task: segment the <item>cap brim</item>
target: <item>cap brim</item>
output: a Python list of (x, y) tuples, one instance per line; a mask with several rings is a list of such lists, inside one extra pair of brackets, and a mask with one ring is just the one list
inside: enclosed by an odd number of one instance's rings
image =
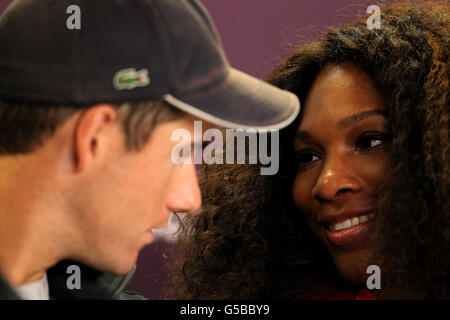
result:
[(182, 110), (199, 118), (220, 126), (228, 128), (257, 129), (281, 129), (287, 126), (294, 121), (300, 111), (300, 103), (296, 95), (292, 93), (278, 88), (230, 67), (230, 72), (226, 79), (221, 83), (207, 90), (194, 94), (181, 96), (165, 95), (164, 100), (170, 104)]

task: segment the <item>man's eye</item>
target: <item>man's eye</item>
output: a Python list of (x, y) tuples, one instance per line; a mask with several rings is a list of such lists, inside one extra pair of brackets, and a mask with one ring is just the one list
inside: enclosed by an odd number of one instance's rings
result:
[(309, 149), (305, 149), (298, 151), (296, 155), (297, 161), (300, 167), (304, 167), (320, 159), (320, 157), (313, 151)]
[(357, 150), (368, 151), (376, 149), (386, 144), (389, 140), (388, 136), (385, 134), (362, 134), (358, 139), (356, 143), (356, 148)]

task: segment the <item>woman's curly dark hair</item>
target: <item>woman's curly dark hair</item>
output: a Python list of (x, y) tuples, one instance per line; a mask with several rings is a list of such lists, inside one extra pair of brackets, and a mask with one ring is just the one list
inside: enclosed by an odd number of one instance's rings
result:
[[(421, 1), (392, 5), (382, 10), (381, 29), (368, 30), (366, 16), (349, 25), (338, 29), (332, 29), (319, 41), (301, 46), (285, 61), (273, 70), (267, 80), (278, 87), (295, 92), (303, 102), (316, 76), (326, 64), (349, 62), (359, 66), (368, 73), (383, 96), (388, 115), (388, 129), (392, 137), (390, 148), (390, 165), (377, 193), (378, 212), (376, 221), (377, 249), (373, 261), (381, 261), (383, 291), (377, 296), (385, 298), (450, 298), (450, 286), (449, 137), (449, 68), (450, 16), (448, 1), (432, 2)], [(292, 205), (291, 190), (296, 168), (292, 153), (292, 135), (298, 124), (298, 120), (281, 133), (281, 165), (279, 173), (273, 176), (260, 176), (258, 165), (222, 165), (206, 166), (201, 181), (204, 205), (201, 212), (186, 219), (181, 232), (170, 297), (185, 299), (253, 299), (331, 297), (335, 293), (352, 292), (353, 288), (339, 279), (326, 252), (311, 233), (301, 215)]]

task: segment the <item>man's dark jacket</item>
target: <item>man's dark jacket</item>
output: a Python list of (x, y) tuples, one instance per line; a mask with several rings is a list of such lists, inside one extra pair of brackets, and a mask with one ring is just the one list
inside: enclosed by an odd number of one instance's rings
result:
[[(63, 261), (58, 264), (47, 271), (47, 275), (49, 286), (50, 299), (55, 300), (90, 300), (94, 299), (99, 300), (145, 300), (145, 298), (135, 293), (124, 292), (123, 289), (131, 279), (135, 271), (135, 268), (127, 274), (122, 276), (116, 276), (98, 271), (88, 267), (72, 261)], [(67, 272), (67, 268), (71, 265), (76, 265), (80, 267), (81, 273), (81, 288), (69, 290), (67, 286), (67, 279), (71, 274)], [(10, 286), (0, 276), (0, 300), (18, 300), (20, 299)]]

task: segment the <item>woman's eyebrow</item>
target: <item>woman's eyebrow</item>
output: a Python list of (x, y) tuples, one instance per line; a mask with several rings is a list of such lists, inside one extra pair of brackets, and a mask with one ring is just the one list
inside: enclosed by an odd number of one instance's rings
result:
[(338, 123), (339, 128), (343, 129), (350, 126), (355, 124), (369, 117), (376, 116), (387, 116), (387, 114), (385, 111), (377, 109), (373, 109), (373, 110), (364, 111), (359, 113), (354, 114), (339, 121), (339, 125)]
[(297, 131), (295, 137), (295, 139), (303, 140), (307, 140), (312, 138), (312, 135), (307, 131)]
[[(376, 116), (382, 116), (386, 117), (388, 115), (385, 111), (377, 109), (372, 109), (374, 110), (369, 110), (357, 113), (343, 119), (339, 121), (338, 126), (342, 129), (355, 124), (369, 117)], [(295, 135), (295, 139), (304, 140), (312, 139), (312, 135), (309, 131), (299, 130), (301, 131), (297, 131)]]

